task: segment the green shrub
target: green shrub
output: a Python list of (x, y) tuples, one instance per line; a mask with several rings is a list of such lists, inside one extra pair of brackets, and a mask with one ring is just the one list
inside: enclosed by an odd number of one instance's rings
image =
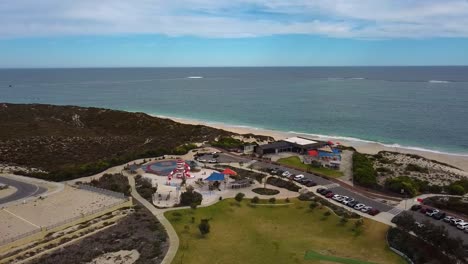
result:
[(273, 197), (269, 199), (269, 203), (275, 203), (276, 202), (276, 198), (274, 197)]
[(258, 199), (260, 198), (256, 196), (251, 199), (251, 203), (258, 203), (260, 199)]
[(237, 193), (234, 199), (238, 202), (240, 203), (243, 199), (245, 196), (245, 194), (243, 193)]
[(458, 184), (451, 184), (450, 186), (449, 184), (448, 190), (450, 194), (457, 195), (461, 195), (465, 194), (466, 191), (465, 191), (464, 187)]
[(369, 187), (376, 186), (377, 182), (376, 178), (377, 174), (373, 167), (373, 162), (365, 155), (354, 151), (353, 158), (353, 175), (354, 181), (358, 184), (364, 186)]

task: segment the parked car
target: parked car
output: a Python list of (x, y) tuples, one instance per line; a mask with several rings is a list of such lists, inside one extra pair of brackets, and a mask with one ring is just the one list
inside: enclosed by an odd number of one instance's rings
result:
[(323, 193), (323, 195), (327, 197), (328, 194), (332, 193), (335, 194), (330, 190), (325, 190)]
[(422, 206), (420, 210), (418, 211), (421, 213), (425, 214), (428, 208), (423, 206)]
[(310, 180), (311, 181), (308, 181), (305, 185), (305, 186), (310, 187), (312, 187), (318, 185), (314, 182)]
[(207, 161), (210, 163), (215, 163), (219, 162), (215, 159), (211, 159)]
[(283, 178), (284, 177), (288, 177), (291, 176), (291, 173), (288, 171), (286, 171), (282, 173)]
[(347, 196), (342, 196), (336, 201), (338, 201), (342, 203), (344, 200), (349, 199), (349, 197)]
[(411, 207), (410, 209), (414, 211), (417, 211), (421, 209), (423, 207), (421, 205), (417, 204), (416, 204), (412, 206)]
[(358, 204), (354, 207), (354, 209), (359, 210), (360, 210), (367, 205), (360, 203)]
[(459, 223), (464, 222), (462, 219), (459, 219), (455, 218), (451, 220), (450, 224), (454, 226), (457, 226)]
[(374, 216), (380, 213), (380, 210), (373, 208), (367, 212), (369, 215)]
[(443, 220), (444, 222), (451, 223), (452, 219), (454, 219), (454, 217), (450, 216), (446, 216)]
[(271, 169), (270, 172), (272, 174), (277, 174), (278, 172), (279, 171), (275, 168), (276, 169)]
[(426, 216), (432, 216), (438, 213), (439, 211), (438, 209), (430, 208), (429, 207), (426, 211)]
[(362, 208), (361, 211), (362, 212), (366, 213), (373, 208), (370, 206), (366, 206)]
[(465, 222), (464, 221), (460, 222), (458, 225), (457, 223), (457, 228), (461, 230), (463, 230), (468, 227), (468, 222)]
[(293, 180), (298, 181), (304, 178), (304, 175), (300, 174), (298, 175), (296, 175), (293, 179)]
[(445, 212), (439, 212), (435, 214), (432, 216), (432, 217), (437, 220), (441, 220), (441, 219), (445, 218), (446, 214)]
[(346, 205), (347, 205), (351, 202), (354, 201), (354, 198), (350, 197), (346, 199), (341, 202)]
[(198, 161), (203, 163), (207, 162), (207, 160), (202, 158), (200, 159), (198, 159)]
[(346, 205), (349, 207), (354, 208), (354, 206), (355, 206), (361, 202), (355, 200), (350, 202)]
[(463, 232), (468, 233), (468, 227), (463, 230), (465, 231)]
[(341, 195), (336, 194), (332, 196), (332, 199), (336, 201), (338, 201), (339, 198), (340, 200), (341, 196)]
[(335, 194), (331, 191), (330, 191), (324, 196), (327, 198), (332, 198)]
[(321, 194), (325, 193), (323, 192), (328, 190), (326, 188), (319, 188), (315, 191), (318, 193)]

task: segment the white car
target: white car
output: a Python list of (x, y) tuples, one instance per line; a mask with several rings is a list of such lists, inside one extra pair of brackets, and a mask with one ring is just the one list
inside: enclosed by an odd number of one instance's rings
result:
[(427, 216), (432, 216), (440, 212), (439, 211), (438, 209), (433, 209), (431, 210), (427, 210), (426, 213)]
[(361, 204), (357, 204), (354, 208), (354, 209), (359, 210), (360, 210), (366, 206), (365, 204), (359, 203)]
[(346, 205), (349, 205), (347, 204), (351, 202), (354, 201), (354, 198), (348, 197), (348, 198), (343, 200), (342, 203)]
[(300, 174), (298, 176), (297, 174), (294, 178), (295, 181), (296, 179), (296, 181), (304, 178), (304, 175)]
[(291, 173), (288, 171), (286, 171), (282, 173), (283, 178), (284, 177), (288, 177), (291, 176)]
[(205, 159), (199, 159), (198, 161), (203, 163), (208, 161)]
[(341, 196), (336, 194), (332, 196), (332, 199), (338, 201), (339, 198), (340, 200)]
[(342, 202), (347, 199), (348, 199), (350, 198), (346, 196), (342, 196), (336, 201)]
[(366, 206), (362, 208), (361, 211), (362, 212), (366, 213), (373, 208), (370, 206)]
[(217, 163), (217, 160), (215, 159), (211, 159), (207, 161), (210, 163)]
[(460, 222), (457, 226), (458, 229), (463, 230), (467, 227), (468, 227), (468, 222), (462, 222), (464, 221)]

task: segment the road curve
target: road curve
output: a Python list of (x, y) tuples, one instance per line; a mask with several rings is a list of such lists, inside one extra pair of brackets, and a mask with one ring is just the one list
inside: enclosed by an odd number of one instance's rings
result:
[(46, 192), (47, 190), (46, 188), (39, 186), (35, 184), (23, 182), (24, 181), (19, 181), (9, 178), (0, 176), (0, 183), (6, 184), (14, 187), (18, 190), (16, 192), (6, 197), (2, 198), (0, 198), (0, 205), (14, 201), (24, 199), (33, 196), (37, 196), (41, 194)]

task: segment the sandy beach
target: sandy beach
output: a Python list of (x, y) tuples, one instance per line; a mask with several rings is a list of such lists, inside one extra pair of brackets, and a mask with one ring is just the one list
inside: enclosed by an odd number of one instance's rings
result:
[(327, 140), (337, 141), (346, 146), (352, 146), (360, 152), (370, 154), (375, 154), (381, 151), (389, 151), (419, 155), (423, 157), (445, 163), (456, 167), (468, 172), (468, 155), (466, 156), (451, 154), (428, 151), (419, 150), (401, 147), (386, 146), (382, 144), (374, 142), (357, 141), (342, 139), (337, 139), (333, 137), (316, 137), (306, 134), (285, 132), (236, 126), (222, 124), (216, 123), (204, 122), (196, 120), (163, 116), (157, 116), (157, 117), (170, 119), (180, 123), (196, 125), (203, 125), (225, 130), (240, 134), (245, 134), (250, 133), (260, 135), (270, 136), (276, 139), (281, 139), (293, 136), (303, 136), (312, 139), (329, 141)]

